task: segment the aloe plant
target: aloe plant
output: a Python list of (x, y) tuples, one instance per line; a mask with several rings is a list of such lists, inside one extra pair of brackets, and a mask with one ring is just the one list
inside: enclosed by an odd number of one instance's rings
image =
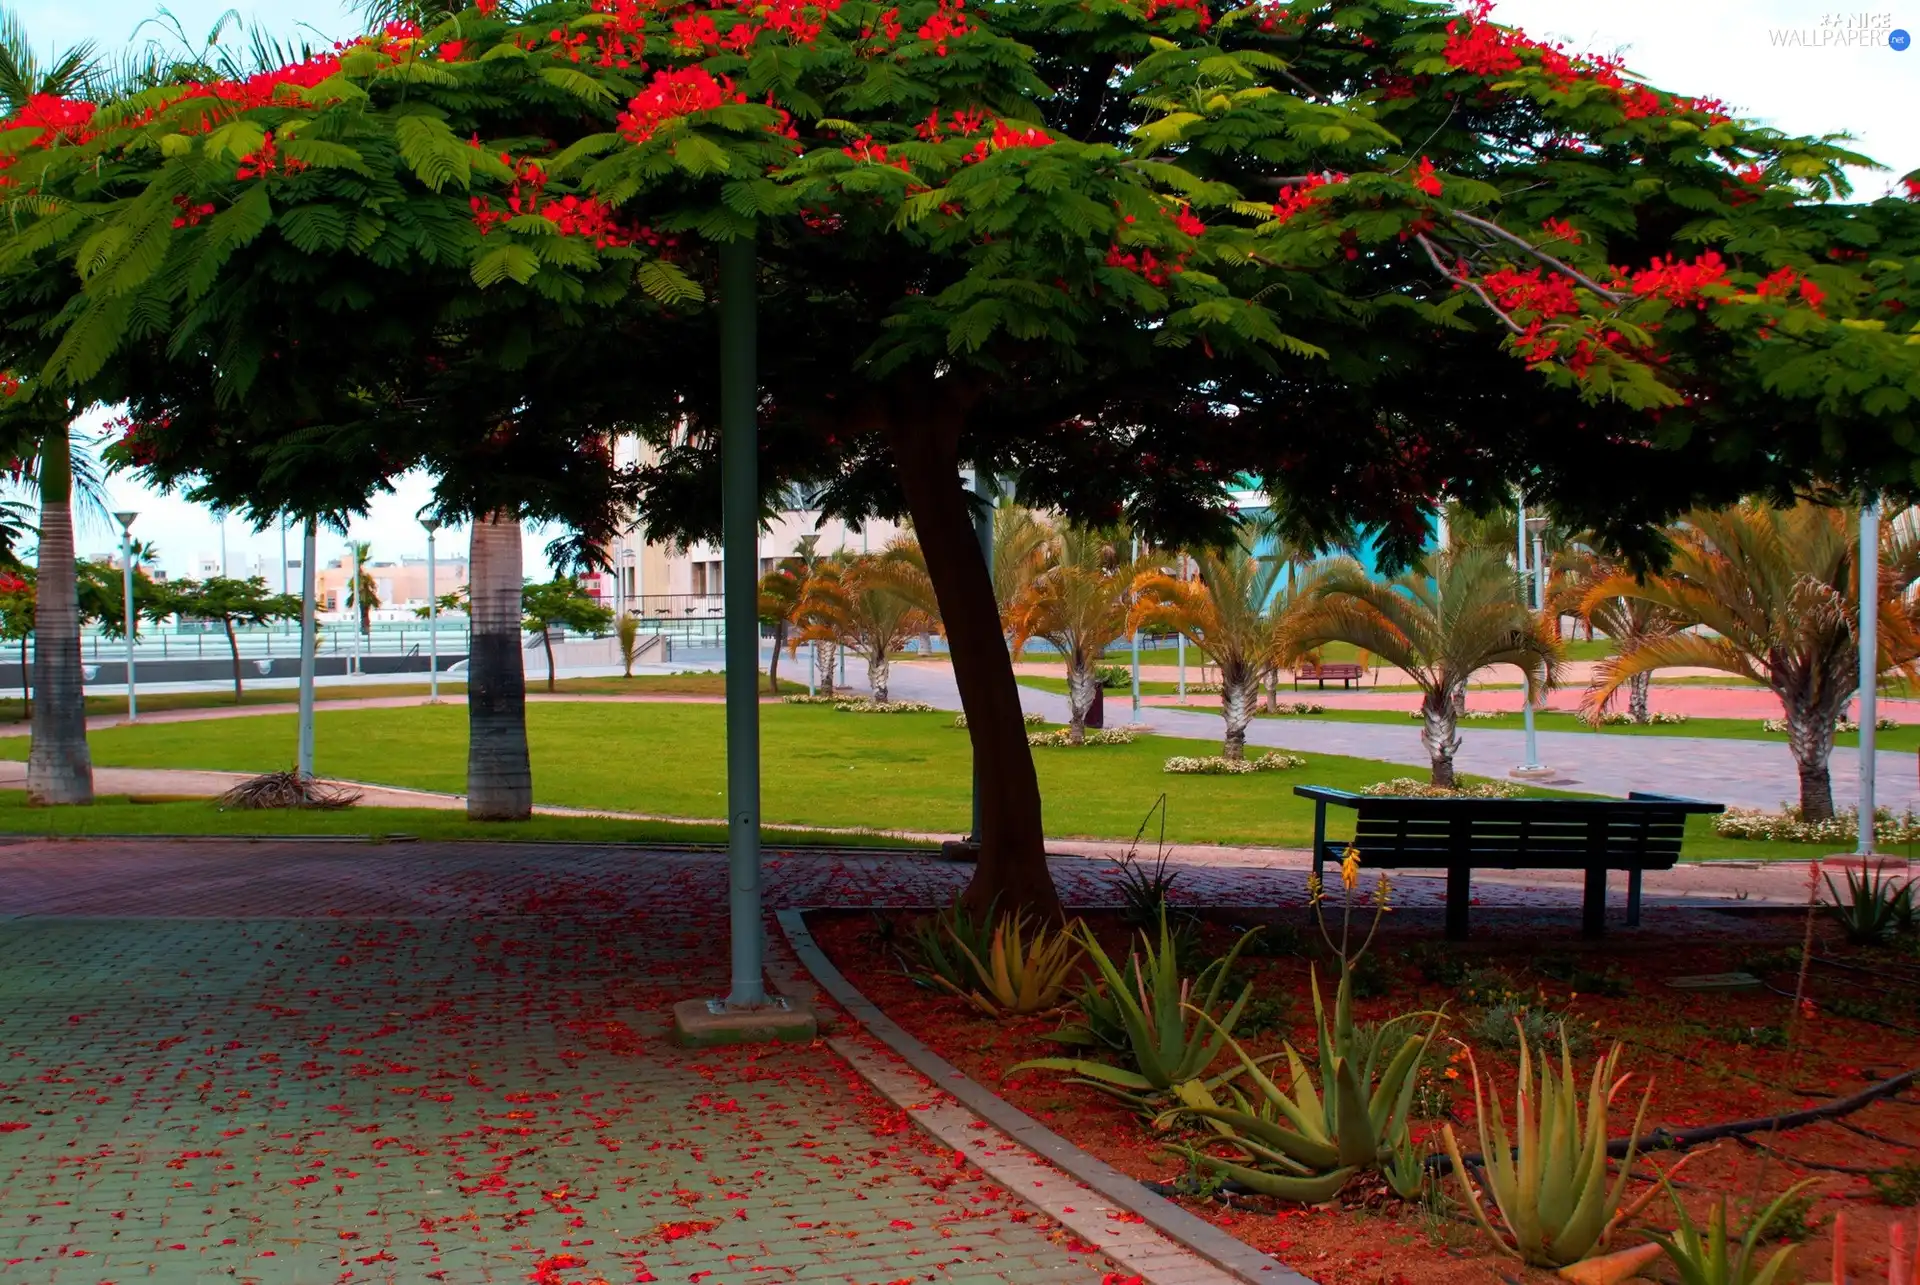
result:
[(1100, 998), (1083, 1000), (1090, 1035), (1097, 1037), (1108, 1005), (1124, 1033), (1132, 1069), (1083, 1059), (1043, 1058), (1022, 1063), (1011, 1070), (1059, 1070), (1147, 1111), (1180, 1087), (1203, 1076), (1230, 1038), (1231, 1032), (1253, 991), (1249, 982), (1218, 1022), (1213, 1017), (1235, 960), (1257, 929), (1243, 935), (1227, 954), (1209, 964), (1194, 980), (1181, 977), (1175, 942), (1163, 909), (1159, 919), (1158, 946), (1142, 930), (1139, 950), (1129, 961), (1124, 976), (1088, 929), (1082, 928), (1082, 943), (1105, 985)]
[(1078, 922), (1055, 931), (1025, 915), (1004, 916), (994, 928), (985, 956), (956, 933), (948, 933), (954, 945), (969, 966), (973, 977), (961, 984), (936, 974), (934, 979), (944, 988), (968, 1000), (990, 1017), (1036, 1013), (1057, 1007), (1081, 955), (1081, 926)]
[(992, 930), (995, 920), (994, 906), (990, 905), (984, 915), (975, 916), (964, 906), (956, 892), (953, 902), (946, 908), (916, 922), (912, 930), (913, 953), (926, 971), (914, 979), (925, 985), (950, 989), (970, 986), (974, 976), (965, 951), (976, 957), (988, 957), (991, 951)]
[(1294, 1046), (1284, 1045), (1291, 1087), (1283, 1091), (1236, 1041), (1227, 1039), (1257, 1097), (1251, 1101), (1234, 1086), (1235, 1107), (1189, 1102), (1182, 1109), (1216, 1125), (1222, 1141), (1239, 1149), (1250, 1163), (1243, 1164), (1188, 1148), (1190, 1160), (1264, 1194), (1313, 1203), (1332, 1198), (1357, 1172), (1377, 1170), (1403, 1199), (1417, 1196), (1424, 1180), (1422, 1158), (1412, 1144), (1408, 1124), (1419, 1069), (1442, 1017), (1436, 1013), (1425, 1034), (1408, 1034), (1382, 1066), (1391, 1027), (1423, 1015), (1395, 1017), (1376, 1030), (1357, 1028), (1352, 1018), (1352, 961), (1346, 958), (1331, 1015), (1324, 1004), (1316, 970), (1311, 981), (1318, 1038), (1319, 1084)]
[[(1541, 1058), (1536, 1083), (1532, 1050), (1524, 1035), (1521, 1040), (1512, 1133), (1496, 1096), (1484, 1094), (1480, 1069), (1472, 1063), (1478, 1132), (1487, 1192), (1501, 1216), (1506, 1232), (1496, 1230), (1470, 1180), (1451, 1124), (1444, 1129), (1445, 1145), (1472, 1214), (1499, 1249), (1535, 1266), (1560, 1268), (1593, 1254), (1614, 1224), (1635, 1154), (1631, 1143), (1612, 1184), (1607, 1181), (1607, 1107), (1629, 1077), (1615, 1078), (1619, 1046), (1597, 1061), (1591, 1075), (1584, 1123), (1571, 1054), (1563, 1037), (1558, 1071), (1549, 1056)], [(1637, 1136), (1651, 1092), (1650, 1084), (1634, 1120), (1633, 1135)]]
[(1850, 868), (1843, 871), (1848, 891), (1843, 896), (1828, 873), (1825, 877), (1827, 887), (1833, 898), (1824, 908), (1842, 927), (1851, 943), (1872, 946), (1900, 933), (1911, 933), (1914, 927), (1916, 887), (1912, 879), (1900, 884), (1883, 870), (1862, 868), (1858, 876)]
[(1694, 1224), (1664, 1174), (1661, 1183), (1673, 1205), (1679, 1223), (1671, 1235), (1652, 1234), (1652, 1238), (1674, 1266), (1680, 1277), (1680, 1285), (1776, 1285), (1791, 1268), (1798, 1246), (1786, 1245), (1761, 1264), (1758, 1260), (1760, 1239), (1786, 1206), (1804, 1189), (1817, 1185), (1817, 1180), (1806, 1180), (1784, 1191), (1752, 1221), (1736, 1247), (1729, 1244), (1727, 1197), (1722, 1194), (1709, 1216), (1704, 1235)]

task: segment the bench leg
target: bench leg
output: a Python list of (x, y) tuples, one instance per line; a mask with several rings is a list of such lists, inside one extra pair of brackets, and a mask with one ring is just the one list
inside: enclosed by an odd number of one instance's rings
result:
[(1449, 867), (1447, 882), (1447, 898), (1445, 916), (1445, 935), (1448, 940), (1465, 940), (1468, 935), (1468, 921), (1470, 898), (1471, 867), (1462, 866)]
[(1628, 927), (1639, 927), (1641, 920), (1641, 906), (1643, 871), (1637, 868), (1630, 871), (1628, 875), (1628, 901), (1626, 922)]
[(1582, 914), (1582, 932), (1584, 937), (1595, 938), (1603, 935), (1605, 928), (1605, 914), (1607, 894), (1607, 871), (1603, 869), (1588, 869), (1585, 874)]

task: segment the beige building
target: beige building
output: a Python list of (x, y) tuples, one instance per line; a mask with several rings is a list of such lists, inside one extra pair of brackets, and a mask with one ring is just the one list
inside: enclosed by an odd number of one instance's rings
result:
[[(646, 540), (645, 531), (636, 531), (617, 539), (610, 550), (613, 571), (583, 577), (583, 584), (606, 605), (650, 620), (718, 620), (722, 614), (722, 555), (719, 546), (701, 541), (685, 548)], [(876, 520), (857, 530), (837, 519), (823, 519), (819, 511), (797, 507), (778, 515), (759, 539), (759, 570), (762, 575), (798, 551), (803, 536), (816, 535), (818, 551), (826, 553), (843, 549), (859, 552), (880, 550), (903, 532), (896, 523)], [(616, 461), (624, 466), (637, 462), (640, 446), (637, 439), (626, 438), (616, 443)]]
[[(397, 560), (373, 559), (363, 570), (372, 579), (377, 606), (372, 614), (376, 620), (408, 621), (415, 618), (415, 609), (427, 606), (427, 558), (409, 556)], [(352, 573), (352, 555), (344, 552), (339, 558), (316, 571), (317, 609), (322, 613), (346, 612)], [(468, 564), (466, 556), (436, 556), (434, 572), (435, 592), (442, 596), (465, 587), (468, 580)]]

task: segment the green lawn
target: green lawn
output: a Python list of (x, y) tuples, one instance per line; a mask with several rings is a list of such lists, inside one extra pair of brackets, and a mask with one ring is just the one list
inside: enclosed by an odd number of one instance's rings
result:
[[(970, 818), (970, 751), (965, 733), (951, 727), (951, 714), (850, 715), (819, 706), (763, 706), (763, 815), (767, 823), (962, 831)], [(1165, 757), (1208, 752), (1206, 743), (1144, 736), (1131, 745), (1034, 751), (1047, 803), (1048, 832), (1055, 837), (1129, 838), (1161, 792), (1168, 795), (1168, 838), (1179, 841), (1304, 846), (1311, 838), (1312, 808), (1291, 789), (1306, 782), (1354, 789), (1414, 770), (1369, 760), (1315, 754), (1303, 770), (1236, 777), (1174, 776), (1162, 772)], [(535, 704), (527, 710), (538, 803), (649, 812), (700, 820), (724, 815), (723, 709), (715, 704)], [(330, 776), (447, 792), (464, 787), (467, 724), (464, 708), (322, 709), (317, 716), (317, 770)], [(254, 718), (104, 729), (90, 736), (95, 763), (105, 766), (155, 766), (257, 771), (285, 768), (294, 748), (295, 720), (286, 714)], [(1744, 858), (1804, 856), (1806, 848), (1717, 839), (1701, 824), (1689, 855)], [(0, 757), (25, 758), (25, 737), (0, 739)], [(290, 824), (369, 826), (305, 813)], [(381, 820), (371, 828), (416, 830), (427, 822)]]
[[(1535, 725), (1542, 731), (1575, 732), (1608, 735), (1665, 736), (1760, 740), (1787, 746), (1786, 733), (1762, 731), (1760, 719), (1693, 718), (1683, 724), (1611, 724), (1596, 729), (1577, 716), (1558, 712), (1537, 712)], [(1365, 723), (1411, 726), (1414, 721), (1407, 711), (1329, 707), (1325, 714), (1260, 716), (1303, 721)], [(1904, 752), (1920, 750), (1920, 725), (1903, 725), (1877, 733), (1878, 749)], [(1519, 730), (1524, 727), (1523, 715), (1517, 712), (1462, 723), (1462, 727)], [(1021, 685), (1064, 696), (1065, 680), (1024, 674), (1017, 679)], [(1316, 702), (1319, 694), (1309, 688), (1295, 694), (1289, 685), (1282, 685), (1281, 701)], [(1142, 682), (1142, 695), (1176, 695), (1177, 683)], [(1843, 733), (1835, 737), (1836, 746), (1858, 746), (1858, 733)], [(1129, 687), (1108, 691), (1108, 703), (1129, 699)]]
[[(0, 790), (0, 833), (72, 837), (110, 835), (307, 836), (391, 839), (620, 843), (724, 843), (727, 837), (724, 825), (542, 816), (511, 824), (468, 822), (460, 811), (362, 807), (336, 811), (226, 810), (207, 800), (139, 802), (126, 796), (104, 796), (89, 808), (28, 806), (23, 790)], [(854, 834), (843, 837), (769, 828), (763, 835), (770, 844), (829, 844), (841, 846), (899, 845), (902, 841)]]
[[(723, 673), (685, 673), (680, 674), (569, 678), (557, 680), (557, 692), (602, 695), (694, 695), (719, 697), (725, 694)], [(141, 691), (138, 697), (139, 710), (150, 713), (191, 708), (230, 707), (236, 704), (230, 689), (222, 691)], [(428, 697), (430, 686), (423, 681), (411, 683), (316, 685), (316, 702), (402, 697)], [(258, 689), (244, 688), (240, 705), (249, 706), (292, 704), (298, 700), (295, 688), (279, 687)], [(91, 715), (125, 713), (125, 696), (88, 696), (85, 710)], [(0, 724), (23, 721), (23, 701), (17, 696), (0, 698)], [(442, 696), (464, 696), (466, 682), (444, 677), (438, 687)], [(806, 684), (782, 678), (779, 686), (783, 693), (805, 692)], [(528, 686), (531, 691), (545, 692), (545, 683), (537, 680)]]

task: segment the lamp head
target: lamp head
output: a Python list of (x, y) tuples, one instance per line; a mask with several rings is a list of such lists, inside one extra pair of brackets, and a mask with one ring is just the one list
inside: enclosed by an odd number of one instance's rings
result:
[(421, 524), (431, 537), (442, 525), (441, 519), (433, 517), (426, 517), (421, 519)]
[(113, 515), (125, 531), (129, 531), (132, 523), (138, 515), (136, 511), (116, 511)]

